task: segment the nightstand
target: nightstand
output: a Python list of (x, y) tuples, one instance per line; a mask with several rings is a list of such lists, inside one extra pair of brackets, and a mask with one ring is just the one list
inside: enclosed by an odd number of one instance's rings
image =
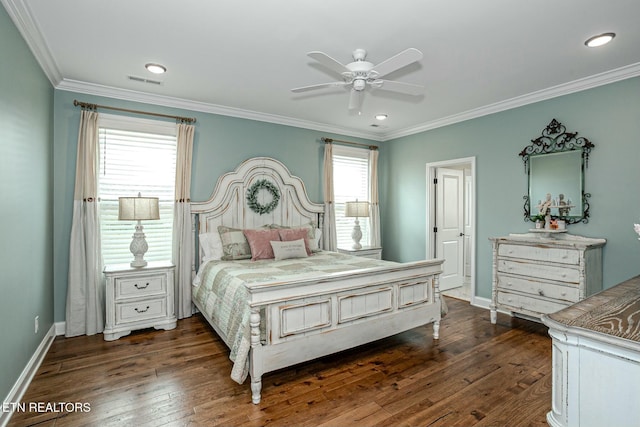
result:
[(344, 248), (339, 248), (336, 250), (340, 253), (361, 257), (370, 258), (379, 260), (383, 258), (381, 256), (382, 248), (380, 247), (364, 246), (360, 249)]
[(153, 327), (157, 329), (163, 329), (168, 330), (176, 327), (176, 318), (174, 310), (174, 273), (175, 267), (171, 262), (149, 262), (147, 266), (140, 268), (134, 268), (127, 264), (109, 265), (105, 267), (104, 272), (106, 279), (106, 323), (104, 331), (104, 340), (109, 341), (115, 340), (130, 333), (135, 330)]

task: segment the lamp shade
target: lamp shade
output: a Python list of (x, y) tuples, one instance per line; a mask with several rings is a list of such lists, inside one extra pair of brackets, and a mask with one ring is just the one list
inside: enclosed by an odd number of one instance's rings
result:
[(140, 196), (136, 197), (119, 197), (119, 211), (118, 220), (155, 220), (160, 219), (159, 212), (159, 199), (156, 197), (143, 197)]
[(347, 202), (345, 204), (345, 217), (369, 217), (369, 203), (366, 201), (359, 201), (355, 201)]

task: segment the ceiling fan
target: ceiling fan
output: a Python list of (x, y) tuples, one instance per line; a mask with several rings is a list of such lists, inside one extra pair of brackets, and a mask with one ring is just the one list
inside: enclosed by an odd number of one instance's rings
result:
[(365, 49), (355, 49), (352, 54), (354, 61), (345, 65), (322, 52), (318, 51), (309, 52), (308, 56), (314, 59), (326, 67), (342, 76), (344, 81), (340, 81), (318, 84), (291, 89), (292, 92), (297, 93), (320, 89), (339, 87), (350, 89), (349, 110), (356, 110), (360, 113), (364, 90), (368, 86), (411, 95), (420, 95), (424, 90), (423, 86), (402, 82), (380, 79), (386, 75), (422, 59), (423, 55), (420, 51), (414, 48), (409, 48), (376, 65), (365, 60), (367, 53)]

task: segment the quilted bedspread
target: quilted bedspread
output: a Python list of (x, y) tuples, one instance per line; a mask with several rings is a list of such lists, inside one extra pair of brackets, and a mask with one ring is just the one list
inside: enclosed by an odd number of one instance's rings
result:
[(230, 359), (234, 362), (231, 377), (236, 382), (243, 383), (248, 373), (248, 357), (250, 349), (250, 327), (249, 323), (250, 311), (248, 303), (249, 293), (245, 283), (265, 283), (298, 280), (318, 277), (331, 273), (345, 272), (367, 268), (387, 266), (392, 262), (357, 257), (326, 251), (322, 251), (309, 257), (283, 260), (262, 260), (210, 261), (203, 265), (194, 282), (193, 296), (205, 313), (227, 337), (230, 348)]

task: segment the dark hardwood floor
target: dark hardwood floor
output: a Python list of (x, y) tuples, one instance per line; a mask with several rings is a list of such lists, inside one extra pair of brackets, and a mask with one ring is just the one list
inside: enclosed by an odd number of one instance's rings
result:
[[(368, 345), (263, 376), (262, 402), (257, 406), (251, 403), (248, 381), (240, 386), (229, 378), (231, 366), (226, 347), (200, 316), (179, 321), (177, 329), (170, 331), (141, 331), (113, 342), (105, 342), (101, 336), (56, 339), (23, 399), (24, 404), (72, 402), (80, 404), (82, 411), (43, 412), (15, 412), (9, 426), (398, 426), (546, 426), (546, 416), (551, 404), (551, 342), (544, 325), (499, 314), (497, 326), (490, 324), (488, 311), (448, 297), (449, 313), (442, 321), (440, 341), (432, 340), (432, 326), (418, 328)], [(60, 405), (49, 410), (65, 408)]]

